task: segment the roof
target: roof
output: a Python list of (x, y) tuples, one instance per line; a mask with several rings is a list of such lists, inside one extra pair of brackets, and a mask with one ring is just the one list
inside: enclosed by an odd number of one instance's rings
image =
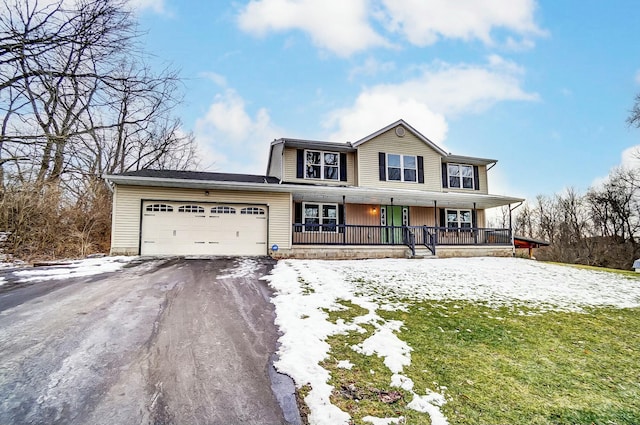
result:
[(276, 184), (280, 182), (278, 178), (274, 177), (258, 175), (225, 173), (189, 171), (167, 170), (162, 170), (142, 169), (144, 170), (132, 171), (106, 176), (104, 178), (110, 178), (119, 176), (126, 177), (138, 177), (158, 179), (193, 180), (205, 181), (226, 182), (255, 183), (263, 183)]
[(348, 142), (344, 143), (338, 142), (321, 141), (300, 139), (282, 138), (281, 139), (275, 140), (271, 143), (272, 146), (283, 143), (286, 147), (303, 148), (312, 148), (323, 150), (328, 150), (342, 152), (353, 152), (357, 150)]
[(480, 209), (491, 208), (523, 201), (523, 199), (502, 196), (473, 193), (426, 191), (411, 189), (388, 189), (345, 186), (331, 186), (281, 183), (277, 178), (253, 175), (164, 170), (141, 170), (139, 171), (103, 176), (110, 183), (118, 185), (182, 188), (208, 190), (227, 190), (290, 193), (294, 201), (319, 201), (341, 203), (384, 204), (434, 206), (456, 208), (470, 208), (474, 205)]
[(542, 246), (548, 246), (551, 244), (545, 241), (521, 236), (514, 235), (514, 242), (516, 245), (516, 247), (531, 247), (536, 248)]

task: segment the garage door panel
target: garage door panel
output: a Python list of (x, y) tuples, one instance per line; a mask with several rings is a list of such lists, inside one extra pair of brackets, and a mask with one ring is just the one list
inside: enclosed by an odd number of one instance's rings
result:
[[(147, 255), (267, 255), (267, 223), (266, 208), (262, 206), (249, 205), (231, 206), (194, 203), (166, 203), (161, 207), (157, 201), (147, 201), (143, 205), (141, 254)], [(146, 211), (153, 206), (156, 211)]]

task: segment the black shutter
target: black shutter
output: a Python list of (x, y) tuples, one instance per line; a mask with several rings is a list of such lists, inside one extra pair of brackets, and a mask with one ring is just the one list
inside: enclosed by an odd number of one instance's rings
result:
[(297, 152), (297, 170), (296, 177), (299, 178), (304, 178), (304, 150), (302, 149), (298, 149)]
[(418, 177), (418, 183), (424, 183), (424, 160), (423, 156), (419, 156), (417, 157)]
[(440, 209), (440, 220), (439, 227), (446, 227), (446, 220), (445, 213), (445, 209)]
[(344, 153), (340, 153), (339, 162), (340, 160), (340, 171), (339, 169), (340, 177), (340, 181), (347, 181), (347, 155)]
[(386, 160), (385, 153), (383, 152), (379, 152), (379, 180), (382, 181), (386, 181)]
[[(338, 225), (341, 226), (345, 224), (345, 218), (344, 205), (339, 203), (338, 208)], [(339, 227), (339, 233), (344, 233), (345, 229), (345, 227)]]
[(443, 188), (447, 188), (449, 187), (448, 182), (447, 168), (447, 164), (446, 163), (442, 163), (442, 184)]
[(472, 226), (473, 228), (477, 228), (477, 210), (473, 209), (475, 210), (472, 210)]
[(478, 166), (473, 166), (474, 178), (474, 189), (476, 190), (480, 190), (479, 174), (479, 170)]
[(302, 230), (302, 203), (294, 203), (294, 222), (297, 226), (294, 226), (294, 231), (297, 232), (301, 232)]

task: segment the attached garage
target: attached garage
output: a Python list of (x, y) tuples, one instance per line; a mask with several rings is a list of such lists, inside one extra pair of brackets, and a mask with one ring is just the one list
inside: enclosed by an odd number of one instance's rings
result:
[(275, 178), (262, 176), (217, 173), (159, 170), (139, 170), (105, 177), (113, 190), (112, 242), (111, 255), (159, 255), (258, 256), (271, 255), (274, 250), (289, 250), (291, 245), (291, 211), (292, 199), (290, 191)]
[(267, 207), (263, 205), (229, 204), (224, 205), (190, 202), (172, 202), (142, 201), (141, 243), (140, 250), (142, 255), (231, 255), (254, 256), (267, 255), (267, 241), (268, 219)]

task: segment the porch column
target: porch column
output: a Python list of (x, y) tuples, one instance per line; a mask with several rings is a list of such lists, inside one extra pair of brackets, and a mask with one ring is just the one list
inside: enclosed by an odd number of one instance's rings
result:
[(343, 195), (342, 198), (343, 219), (343, 224), (342, 222), (343, 227), (342, 238), (343, 245), (347, 244), (346, 243), (346, 229), (347, 231), (346, 224), (346, 215), (347, 217), (346, 210), (346, 206), (345, 195)]
[(472, 223), (473, 226), (473, 219), (475, 216), (475, 225), (476, 229), (474, 231), (474, 245), (477, 245), (478, 243), (478, 222), (477, 215), (476, 202), (474, 202), (473, 204)]
[(438, 218), (438, 214), (437, 201), (434, 200), (434, 244), (438, 244), (438, 236), (439, 232), (438, 227), (439, 227)]

